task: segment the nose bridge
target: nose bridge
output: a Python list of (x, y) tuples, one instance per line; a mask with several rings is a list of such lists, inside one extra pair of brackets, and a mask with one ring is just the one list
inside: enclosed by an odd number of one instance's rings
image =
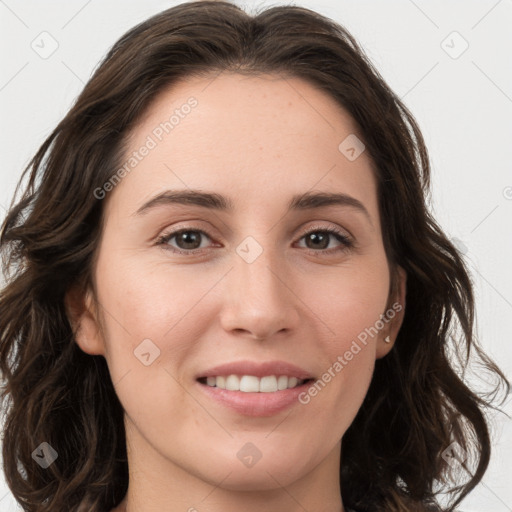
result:
[(229, 330), (238, 329), (251, 332), (255, 336), (262, 339), (266, 338), (283, 329), (290, 329), (295, 325), (299, 317), (295, 305), (294, 296), (287, 281), (285, 269), (286, 265), (282, 260), (278, 252), (268, 245), (271, 236), (260, 237), (261, 243), (253, 237), (247, 237), (235, 248), (234, 267), (230, 273), (229, 290), (229, 299), (224, 305), (224, 327)]
[(236, 275), (242, 290), (258, 298), (263, 302), (268, 304), (274, 301), (284, 299), (284, 295), (282, 279), (278, 278), (279, 274), (283, 272), (284, 265), (277, 252), (269, 243), (270, 237), (266, 237), (266, 242), (264, 246), (251, 237), (249, 237), (237, 247), (237, 253), (240, 259), (236, 263), (235, 267)]

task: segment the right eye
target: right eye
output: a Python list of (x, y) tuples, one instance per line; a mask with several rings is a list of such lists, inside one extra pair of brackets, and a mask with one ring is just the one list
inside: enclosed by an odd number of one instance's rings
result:
[[(201, 245), (201, 237), (205, 236), (210, 239), (212, 238), (205, 231), (191, 228), (181, 228), (181, 229), (167, 233), (165, 233), (158, 238), (156, 245), (163, 245), (165, 249), (181, 254), (194, 254), (198, 252), (203, 252), (204, 248), (194, 246), (198, 243)], [(183, 245), (183, 247), (176, 247), (169, 243), (175, 238), (178, 245)], [(195, 247), (187, 247), (191, 245)]]

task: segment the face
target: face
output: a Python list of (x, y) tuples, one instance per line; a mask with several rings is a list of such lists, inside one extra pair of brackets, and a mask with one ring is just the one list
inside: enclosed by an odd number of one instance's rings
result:
[[(318, 472), (338, 475), (342, 436), (354, 418), (370, 385), (375, 359), (387, 355), (401, 323), (405, 278), (398, 297), (390, 297), (390, 271), (384, 250), (378, 208), (376, 182), (369, 155), (353, 142), (363, 138), (353, 120), (333, 99), (301, 79), (275, 76), (246, 77), (234, 74), (184, 80), (159, 96), (130, 135), (124, 177), (105, 197), (105, 221), (94, 274), (97, 296), (87, 295), (76, 341), (86, 353), (104, 355), (123, 408), (131, 456), (142, 467), (174, 472), (230, 490), (264, 490), (290, 485)], [(306, 194), (339, 194), (338, 201), (305, 201)], [(176, 193), (215, 194), (214, 201), (205, 196), (180, 203)]]

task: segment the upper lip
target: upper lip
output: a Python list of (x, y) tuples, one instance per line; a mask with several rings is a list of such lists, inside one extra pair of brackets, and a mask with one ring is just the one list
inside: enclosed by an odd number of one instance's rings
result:
[(284, 361), (254, 362), (256, 361), (243, 360), (219, 365), (206, 370), (197, 376), (197, 378), (236, 375), (249, 375), (261, 378), (261, 377), (273, 375), (278, 376), (284, 375), (303, 380), (314, 378), (308, 371), (293, 364)]

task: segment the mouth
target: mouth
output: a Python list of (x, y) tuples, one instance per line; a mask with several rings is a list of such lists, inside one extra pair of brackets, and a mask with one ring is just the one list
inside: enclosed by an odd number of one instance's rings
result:
[(199, 391), (215, 405), (236, 414), (251, 417), (268, 417), (273, 416), (287, 409), (300, 404), (300, 396), (306, 391), (315, 378), (300, 378), (293, 375), (262, 375), (258, 376), (247, 374), (236, 374), (232, 373), (225, 375), (211, 375), (200, 377), (196, 379)]
[(251, 360), (243, 360), (222, 364), (196, 374), (196, 382), (199, 392), (222, 410), (228, 410), (239, 415), (258, 417), (271, 416), (297, 405), (301, 404), (300, 397), (314, 379), (313, 375), (303, 368), (289, 362), (277, 360), (264, 362), (259, 362)]

